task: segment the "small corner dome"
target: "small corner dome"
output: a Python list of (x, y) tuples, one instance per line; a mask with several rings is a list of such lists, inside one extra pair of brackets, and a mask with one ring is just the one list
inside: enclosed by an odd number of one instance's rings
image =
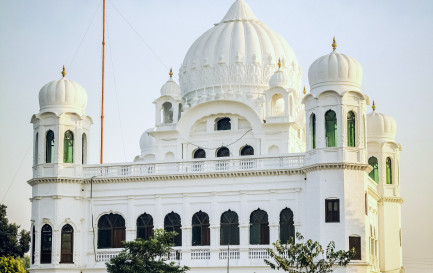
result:
[(374, 111), (367, 115), (367, 130), (369, 138), (390, 138), (394, 139), (396, 135), (397, 126), (394, 118), (390, 116)]
[[(359, 62), (353, 58), (347, 55), (338, 52), (334, 49), (331, 53), (318, 58), (310, 67), (308, 73), (309, 84), (311, 89), (325, 85), (341, 84), (350, 85), (359, 88), (361, 87), (362, 77), (362, 68)], [(336, 48), (335, 41), (334, 43)]]
[(53, 112), (59, 114), (67, 112), (73, 112), (82, 115), (84, 115), (87, 102), (87, 94), (84, 88), (79, 84), (73, 81), (66, 79), (64, 76), (62, 79), (49, 82), (42, 87), (39, 93), (39, 97), (40, 113), (49, 112)]
[(142, 155), (146, 154), (154, 148), (154, 138), (148, 133), (153, 130), (151, 129), (149, 129), (145, 131), (140, 138), (140, 147)]
[(163, 96), (171, 96), (176, 98), (181, 96), (181, 90), (178, 84), (174, 81), (172, 77), (170, 77), (168, 81), (163, 85), (160, 91), (162, 97)]
[(281, 69), (278, 69), (271, 77), (269, 81), (269, 86), (270, 88), (279, 87), (287, 88), (289, 85), (289, 80), (286, 74), (281, 71)]

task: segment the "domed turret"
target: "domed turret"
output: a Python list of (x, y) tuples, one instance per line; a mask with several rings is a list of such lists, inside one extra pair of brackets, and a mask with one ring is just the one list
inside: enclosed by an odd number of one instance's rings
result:
[(87, 102), (87, 94), (84, 88), (79, 84), (65, 78), (66, 73), (63, 66), (62, 76), (63, 75), (62, 79), (53, 81), (48, 83), (42, 87), (39, 93), (39, 97), (40, 113), (49, 112), (53, 112), (59, 114), (66, 112), (74, 112), (80, 115), (84, 115)]
[(281, 57), (282, 67), (281, 73), (287, 78), (287, 86), (296, 90), (300, 90), (302, 73), (296, 57), (288, 43), (280, 35), (258, 20), (244, 0), (237, 0), (228, 11), (222, 21), (206, 32), (194, 42), (186, 55), (180, 70), (180, 86), (184, 97), (193, 104), (223, 97), (225, 93), (235, 92), (243, 95), (239, 97), (253, 97), (267, 89), (271, 77), (277, 69), (277, 62)]
[(153, 152), (154, 146), (154, 139), (153, 137), (149, 135), (149, 131), (150, 131), (153, 129), (149, 129), (145, 131), (140, 138), (140, 147), (142, 155), (145, 155)]
[(175, 98), (179, 98), (181, 95), (181, 91), (179, 85), (174, 81), (172, 77), (173, 75), (172, 69), (170, 69), (170, 73), (169, 74), (170, 78), (169, 79), (162, 87), (160, 91), (162, 97), (163, 96), (171, 96)]
[(360, 90), (362, 79), (362, 68), (358, 61), (348, 55), (342, 54), (336, 51), (337, 45), (334, 38), (332, 46), (333, 46), (333, 51), (329, 54), (323, 56), (317, 59), (309, 68), (308, 77), (311, 89), (317, 88), (322, 86), (339, 85), (347, 85), (355, 88), (355, 90)]
[(278, 69), (272, 76), (269, 81), (269, 87), (271, 88), (278, 87), (287, 88), (289, 85), (289, 81), (288, 77), (281, 69), (281, 62), (279, 59), (278, 66), (279, 67)]
[(367, 115), (367, 126), (368, 130), (367, 132), (369, 138), (380, 138), (395, 139), (396, 133), (397, 128), (395, 119), (392, 117), (381, 113), (377, 113), (375, 110), (376, 107), (373, 101), (373, 111)]

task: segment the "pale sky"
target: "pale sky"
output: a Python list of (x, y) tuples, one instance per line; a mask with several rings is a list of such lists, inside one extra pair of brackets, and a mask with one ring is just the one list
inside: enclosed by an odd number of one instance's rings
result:
[[(403, 256), (408, 273), (433, 272), (433, 180), (432, 176), (433, 134), (432, 108), (433, 94), (431, 80), (433, 76), (433, 1), (376, 1), (246, 0), (259, 19), (284, 37), (292, 47), (304, 72), (304, 82), (308, 89), (308, 68), (314, 60), (331, 51), (332, 36), (336, 36), (339, 51), (357, 59), (363, 67), (363, 92), (376, 101), (377, 111), (395, 117), (398, 126), (397, 141), (402, 144), (401, 163), (401, 193), (405, 201), (402, 208)], [(32, 177), (32, 133), (31, 116), (39, 111), (38, 93), (43, 84), (61, 77), (61, 67), (65, 64), (68, 78), (79, 83), (88, 91), (87, 114), (94, 119), (90, 140), (90, 163), (97, 163), (99, 152), (102, 19), (101, 0), (76, 0), (14, 1), (0, 0), (0, 200), (8, 206), (9, 219), (29, 229), (31, 187), (26, 183)], [(222, 19), (234, 0), (165, 0), (129, 1), (107, 0), (106, 97), (105, 112), (105, 162), (131, 161), (140, 153), (139, 140), (142, 132), (154, 125), (154, 106), (151, 102), (158, 97), (160, 88), (168, 78), (168, 70), (171, 65), (176, 75), (190, 45), (204, 32)], [(128, 23), (120, 16), (115, 7), (119, 10)], [(10, 191), (5, 195), (10, 184)]]

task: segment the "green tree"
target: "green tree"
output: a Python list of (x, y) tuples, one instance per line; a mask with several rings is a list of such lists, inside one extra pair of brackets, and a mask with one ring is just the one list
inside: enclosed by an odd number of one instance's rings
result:
[(26, 273), (26, 270), (23, 265), (22, 261), (20, 261), (17, 257), (17, 259), (11, 256), (1, 256), (0, 259), (0, 272), (3, 272)]
[(304, 242), (304, 238), (300, 233), (296, 233), (297, 242), (296, 244), (293, 237), (291, 237), (289, 243), (283, 244), (279, 241), (273, 243), (275, 249), (267, 249), (270, 256), (274, 261), (265, 260), (265, 263), (269, 265), (272, 269), (277, 270), (281, 269), (287, 272), (294, 273), (332, 273), (336, 266), (341, 266), (345, 267), (355, 255), (354, 249), (347, 251), (340, 250), (335, 252), (335, 244), (332, 240), (328, 245), (325, 252), (319, 242), (310, 239)]
[(167, 232), (163, 230), (155, 229), (154, 236), (147, 240), (144, 240), (139, 238), (134, 241), (124, 242), (124, 250), (117, 256), (113, 258), (108, 262), (106, 263), (108, 272), (111, 273), (182, 273), (188, 271), (188, 267), (182, 267), (172, 262), (168, 263), (166, 257), (170, 254), (173, 238), (177, 234), (174, 232)]
[(20, 226), (13, 223), (9, 223), (7, 217), (6, 210), (7, 206), (0, 204), (0, 256), (4, 256), (23, 257), (25, 253), (29, 251), (30, 245), (30, 232), (23, 230), (19, 231)]

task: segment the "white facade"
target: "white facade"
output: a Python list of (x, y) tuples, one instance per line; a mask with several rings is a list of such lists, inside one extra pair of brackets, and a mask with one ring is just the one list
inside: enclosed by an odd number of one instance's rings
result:
[[(399, 153), (402, 147), (395, 142), (396, 124), (393, 118), (373, 111), (367, 115), (368, 96), (361, 91), (362, 69), (360, 64), (351, 57), (337, 52), (335, 42), (333, 51), (315, 61), (309, 70), (310, 93), (302, 94), (302, 71), (290, 46), (283, 38), (257, 19), (244, 0), (237, 0), (220, 23), (198, 38), (188, 51), (179, 73), (180, 87), (171, 76), (161, 89), (161, 96), (155, 100), (155, 127), (145, 131), (140, 140), (141, 153), (129, 164), (86, 165), (88, 138), (92, 121), (85, 113), (87, 95), (81, 86), (65, 78), (47, 84), (40, 90), (40, 112), (32, 117), (34, 132), (34, 155), (33, 178), (28, 182), (32, 187), (32, 272), (106, 272), (105, 263), (122, 249), (114, 246), (119, 239), (134, 240), (138, 234), (137, 220), (144, 212), (152, 217), (154, 228), (165, 228), (165, 217), (173, 211), (181, 218), (181, 245), (175, 247), (169, 259), (190, 267), (192, 272), (226, 272), (228, 250), (221, 237), (221, 215), (228, 211), (237, 212), (239, 241), (230, 245), (230, 272), (270, 272), (263, 261), (267, 256), (266, 249), (283, 234), (280, 213), (287, 208), (294, 214), (287, 222), (289, 228), (325, 245), (334, 240), (337, 249), (346, 249), (359, 243), (360, 257), (352, 261), (347, 268), (338, 268), (336, 272), (403, 272), (401, 250), (401, 199), (399, 188)], [(208, 218), (197, 241), (192, 217), (198, 212), (205, 212)], [(267, 213), (267, 221), (263, 217), (258, 233), (251, 227), (252, 213), (258, 209)], [(119, 221), (105, 234), (103, 219), (111, 214)]]

